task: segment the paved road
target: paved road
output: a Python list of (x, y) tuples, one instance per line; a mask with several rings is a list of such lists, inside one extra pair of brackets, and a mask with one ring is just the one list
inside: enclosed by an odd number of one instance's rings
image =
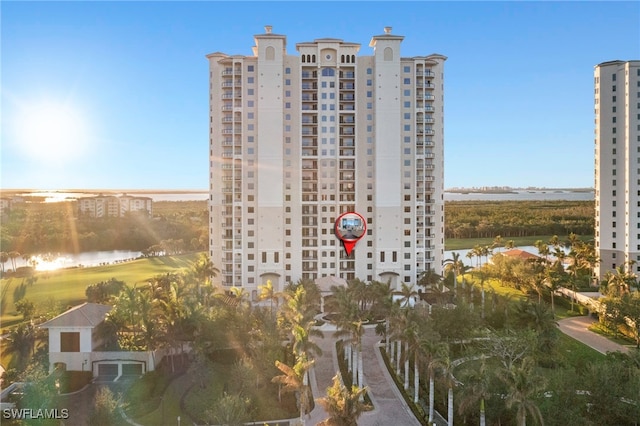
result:
[[(358, 421), (358, 426), (400, 425), (404, 426), (421, 425), (410, 410), (401, 396), (387, 370), (376, 346), (380, 338), (375, 333), (374, 328), (367, 327), (363, 340), (363, 357), (364, 383), (369, 389), (369, 393), (375, 407), (373, 411), (363, 414)], [(323, 352), (322, 356), (316, 359), (311, 384), (315, 399), (324, 396), (328, 387), (332, 385), (332, 379), (339, 370), (335, 350), (335, 341), (332, 328), (328, 326), (323, 326), (324, 338), (315, 340)], [(322, 407), (317, 403), (310, 416), (306, 421), (306, 425), (315, 425), (329, 417)]]
[(579, 317), (572, 317), (564, 319), (558, 321), (559, 328), (564, 333), (601, 353), (613, 352), (618, 351), (625, 353), (629, 351), (629, 346), (620, 345), (592, 331), (587, 328), (597, 320), (589, 316), (581, 316)]

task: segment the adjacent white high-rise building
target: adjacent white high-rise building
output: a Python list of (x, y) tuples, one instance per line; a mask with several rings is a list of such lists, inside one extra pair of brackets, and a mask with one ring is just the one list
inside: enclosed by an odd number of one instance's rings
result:
[(600, 279), (607, 272), (630, 261), (636, 262), (632, 272), (640, 272), (640, 61), (611, 61), (595, 65), (595, 172), (596, 224), (595, 234), (596, 252), (600, 259), (596, 274)]
[[(287, 53), (286, 36), (273, 33), (268, 25), (264, 34), (254, 35), (253, 57), (215, 52), (207, 56), (210, 68), (210, 257), (222, 273), (216, 278), (221, 286), (241, 286), (254, 295), (258, 287), (270, 280), (276, 289), (302, 278), (314, 279), (326, 276), (391, 281), (396, 289), (403, 283), (415, 283), (422, 272), (430, 269), (441, 272), (444, 243), (443, 157), (443, 67), (446, 57), (438, 54), (413, 57), (401, 57), (402, 36), (392, 34), (390, 27), (370, 40), (371, 56), (359, 56), (360, 44), (327, 37), (296, 44), (297, 55)], [(334, 222), (343, 212), (355, 211), (366, 219), (367, 231), (349, 257), (334, 233)]]

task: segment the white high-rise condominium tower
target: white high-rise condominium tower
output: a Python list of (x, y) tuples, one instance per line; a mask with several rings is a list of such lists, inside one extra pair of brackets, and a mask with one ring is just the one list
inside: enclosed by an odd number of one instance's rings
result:
[[(359, 56), (360, 44), (327, 37), (296, 44), (296, 56), (286, 53), (286, 36), (273, 33), (268, 25), (264, 34), (254, 35), (253, 57), (215, 52), (207, 56), (210, 67), (210, 259), (222, 271), (216, 279), (221, 286), (242, 286), (255, 297), (257, 288), (270, 280), (276, 290), (302, 278), (339, 277), (345, 279), (390, 281), (395, 289), (402, 283), (415, 283), (423, 270), (441, 271), (444, 242), (443, 175), (443, 67), (446, 57), (439, 55), (401, 57), (402, 36), (392, 34), (389, 27), (371, 39), (372, 56)], [(334, 233), (336, 220), (342, 213), (353, 211), (365, 218), (367, 230), (349, 257)]]
[(640, 61), (615, 61), (605, 62), (595, 66), (595, 183), (596, 205), (596, 227), (595, 231), (596, 253), (600, 259), (596, 274), (600, 279), (607, 272), (630, 261), (634, 261), (633, 272), (640, 272)]

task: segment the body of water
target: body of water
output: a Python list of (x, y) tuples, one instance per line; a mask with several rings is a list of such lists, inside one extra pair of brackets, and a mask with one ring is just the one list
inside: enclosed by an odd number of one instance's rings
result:
[(174, 192), (168, 191), (149, 192), (135, 191), (104, 190), (104, 192), (96, 191), (78, 191), (74, 192), (68, 191), (37, 191), (25, 191), (12, 194), (18, 197), (22, 197), (25, 201), (31, 201), (58, 202), (73, 201), (82, 198), (100, 196), (119, 196), (124, 194), (137, 197), (146, 197), (151, 198), (154, 202), (163, 201), (207, 201), (209, 193), (205, 191), (178, 191)]
[[(471, 258), (467, 257), (467, 254), (473, 249), (462, 249), (458, 250), (444, 250), (444, 260), (451, 259), (454, 252), (460, 255), (460, 258), (463, 262), (465, 266), (475, 267), (478, 266), (478, 260), (480, 265), (486, 264), (486, 258), (482, 257), (480, 260), (475, 256)], [(530, 253), (534, 255), (539, 256), (539, 250), (534, 246), (517, 246), (513, 248), (522, 250)], [(493, 250), (493, 255), (507, 250), (503, 247), (501, 247)], [(564, 252), (568, 254), (570, 250), (570, 248), (561, 247)], [(550, 252), (551, 254), (555, 249), (553, 246), (549, 245)], [(550, 253), (549, 260), (550, 259), (555, 259)], [(492, 258), (490, 254), (489, 259)]]
[[(96, 266), (119, 263), (138, 258), (143, 254), (138, 251), (116, 250), (112, 251), (94, 251), (75, 254), (58, 253), (52, 254), (41, 254), (33, 256), (28, 262), (22, 258), (16, 259), (16, 267), (33, 266), (35, 261), (35, 269), (39, 271), (47, 271), (66, 268)], [(5, 269), (12, 269), (12, 263), (10, 259), (5, 265)]]
[(514, 190), (513, 192), (507, 193), (469, 193), (445, 192), (444, 197), (444, 201), (538, 201), (557, 200), (580, 201), (593, 201), (595, 196), (593, 191), (584, 192), (572, 191), (556, 191), (552, 190), (546, 191), (540, 191)]

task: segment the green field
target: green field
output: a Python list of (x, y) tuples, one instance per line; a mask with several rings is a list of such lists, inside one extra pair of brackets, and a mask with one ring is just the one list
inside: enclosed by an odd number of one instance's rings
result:
[[(131, 286), (144, 281), (157, 275), (189, 268), (193, 260), (197, 257), (197, 253), (185, 254), (187, 255), (146, 258), (120, 264), (94, 267), (64, 269), (55, 271), (39, 272), (34, 276), (38, 279), (34, 284), (26, 284), (26, 293), (24, 297), (32, 302), (38, 307), (42, 308), (54, 303), (60, 304), (64, 307), (77, 305), (86, 301), (85, 291), (87, 286), (113, 278), (120, 280)], [(11, 278), (0, 280), (3, 291), (2, 312), (0, 316), (0, 323), (3, 328), (19, 322), (22, 318), (16, 313), (13, 298), (13, 293), (16, 288), (27, 281), (23, 278)]]

